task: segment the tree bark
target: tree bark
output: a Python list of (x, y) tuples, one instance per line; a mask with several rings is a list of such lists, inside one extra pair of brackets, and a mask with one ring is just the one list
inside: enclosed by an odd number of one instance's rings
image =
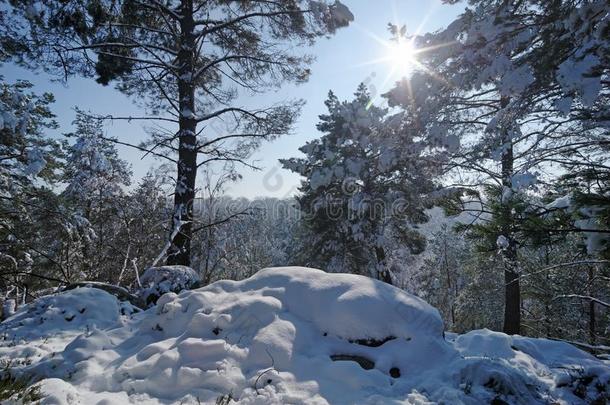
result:
[[(590, 345), (596, 345), (596, 324), (595, 305), (595, 301), (591, 299), (589, 302), (588, 315), (589, 313), (589, 341)], [(588, 284), (589, 282), (588, 292), (589, 296), (594, 297), (593, 285), (594, 273), (594, 269), (591, 265), (588, 272)]]
[(392, 280), (390, 272), (387, 268), (386, 261), (386, 257), (385, 250), (381, 247), (375, 247), (375, 251), (376, 255), (378, 270), (377, 278), (382, 281), (391, 285), (392, 285)]
[[(520, 310), (520, 284), (517, 261), (517, 249), (513, 234), (514, 218), (511, 205), (509, 201), (504, 201), (504, 191), (507, 189), (512, 189), (512, 180), (514, 169), (513, 143), (508, 128), (502, 128), (502, 147), (505, 149), (502, 155), (501, 163), (502, 181), (503, 188), (501, 197), (503, 201), (501, 205), (501, 233), (508, 241), (508, 246), (501, 250), (504, 266), (505, 295), (504, 318), (503, 331), (507, 334), (519, 334), (521, 317)], [(501, 102), (501, 108), (507, 108), (509, 101), (508, 97), (502, 97)]]
[(179, 120), (179, 141), (176, 188), (174, 196), (174, 210), (171, 229), (172, 244), (167, 257), (167, 264), (190, 265), (193, 212), (193, 207), (195, 196), (195, 186), (197, 167), (196, 132), (197, 123), (195, 115), (195, 94), (192, 79), (195, 69), (194, 63), (195, 57), (195, 41), (193, 13), (193, 0), (182, 0), (180, 13), (182, 17), (180, 21), (180, 50), (177, 57), (177, 63), (179, 67), (178, 90), (180, 115)]

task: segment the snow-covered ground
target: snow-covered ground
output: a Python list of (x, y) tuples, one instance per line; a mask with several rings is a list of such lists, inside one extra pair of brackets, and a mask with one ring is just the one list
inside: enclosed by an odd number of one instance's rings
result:
[(244, 281), (221, 281), (196, 290), (164, 294), (150, 310), (139, 312), (104, 291), (86, 287), (39, 299), (0, 324), (0, 359), (11, 362), (10, 372), (39, 378), (44, 404), (197, 404), (201, 403), (280, 404), (350, 404), (503, 403), (589, 403), (609, 390), (610, 366), (564, 342), (510, 336), (482, 329), (464, 335), (444, 334), (439, 313), (422, 300), (386, 284), (365, 277), (343, 274), (328, 274), (318, 270), (294, 267), (265, 269)]

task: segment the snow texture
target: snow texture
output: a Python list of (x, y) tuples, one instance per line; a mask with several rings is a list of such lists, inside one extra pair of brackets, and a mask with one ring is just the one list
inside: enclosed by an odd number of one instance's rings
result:
[(140, 282), (142, 287), (138, 294), (145, 303), (155, 302), (162, 295), (169, 292), (179, 292), (185, 289), (189, 289), (198, 286), (200, 279), (198, 274), (191, 267), (176, 265), (168, 266), (152, 267), (148, 268), (140, 278)]
[(497, 247), (501, 250), (507, 250), (510, 245), (508, 238), (503, 235), (499, 235), (496, 241), (496, 243)]
[(44, 153), (38, 148), (34, 148), (29, 151), (27, 156), (28, 160), (28, 163), (25, 170), (26, 173), (31, 176), (37, 176), (45, 167), (47, 163), (44, 157)]
[(337, 0), (332, 4), (327, 4), (326, 2), (315, 0), (309, 0), (309, 8), (316, 17), (318, 19), (324, 22), (329, 33), (334, 33), (337, 29), (348, 26), (352, 22), (354, 21), (354, 16), (347, 6)]
[[(12, 370), (37, 376), (46, 404), (100, 404), (131, 403), (154, 404), (215, 404), (221, 398), (232, 398), (242, 404), (363, 404), (488, 403), (497, 398), (516, 404), (535, 403), (585, 404), (598, 394), (596, 387), (608, 388), (609, 368), (606, 364), (566, 343), (507, 335), (486, 330), (474, 331), (464, 335), (444, 334), (438, 311), (420, 299), (382, 282), (361, 276), (329, 273), (307, 268), (289, 267), (264, 269), (244, 281), (221, 281), (196, 290), (163, 294), (155, 307), (126, 319), (117, 313), (118, 300), (102, 291), (83, 288), (44, 298), (22, 310), (2, 325), (3, 333), (12, 336), (45, 336), (44, 342), (35, 341), (29, 346), (5, 341), (0, 345), (3, 358), (14, 359), (29, 347), (34, 355)], [(97, 324), (77, 336), (56, 334), (57, 326), (83, 326), (91, 323)], [(67, 322), (61, 308), (73, 310), (74, 320)], [(47, 321), (40, 324), (41, 314), (48, 314)], [(581, 378), (590, 382), (582, 387)]]
[[(115, 297), (101, 290), (93, 288), (78, 288), (56, 295), (44, 296), (29, 304), (22, 307), (15, 313), (0, 324), (0, 361), (4, 361), (4, 365), (10, 365), (11, 371), (18, 371), (29, 365), (35, 365), (41, 360), (51, 357), (60, 352), (73, 340), (79, 336), (87, 336), (97, 328), (108, 330), (122, 326), (127, 317), (122, 314), (131, 314), (135, 310), (130, 304), (118, 301)], [(56, 404), (69, 402), (47, 402)]]
[(2, 311), (2, 316), (6, 318), (7, 318), (15, 314), (16, 307), (16, 303), (15, 299), (7, 299), (3, 302)]

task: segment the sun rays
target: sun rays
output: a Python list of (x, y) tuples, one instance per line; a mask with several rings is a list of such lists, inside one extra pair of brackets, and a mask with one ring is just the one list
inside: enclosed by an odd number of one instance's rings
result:
[[(381, 76), (383, 81), (375, 86), (383, 92), (388, 91), (388, 86), (397, 81), (405, 81), (407, 91), (411, 93), (410, 77), (417, 72), (424, 72), (440, 81), (445, 82), (436, 72), (428, 68), (422, 61), (426, 53), (434, 50), (452, 45), (453, 43), (436, 44), (428, 46), (422, 46), (416, 43), (416, 39), (430, 17), (437, 7), (432, 8), (414, 31), (407, 33), (406, 27), (400, 24), (396, 4), (393, 4), (393, 22), (389, 25), (395, 28), (387, 37), (381, 37), (355, 22), (354, 26), (362, 31), (379, 45), (381, 50), (381, 56), (363, 61), (357, 66), (381, 66), (387, 73)], [(373, 94), (372, 104), (379, 98), (379, 94)]]

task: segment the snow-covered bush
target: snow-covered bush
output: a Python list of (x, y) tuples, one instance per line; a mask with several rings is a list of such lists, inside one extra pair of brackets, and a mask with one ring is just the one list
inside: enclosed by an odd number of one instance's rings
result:
[(166, 293), (171, 292), (177, 293), (186, 289), (198, 288), (200, 281), (199, 275), (191, 268), (186, 266), (174, 265), (170, 266), (151, 267), (147, 269), (140, 279), (142, 287), (138, 294), (146, 305), (157, 302), (160, 296)]

